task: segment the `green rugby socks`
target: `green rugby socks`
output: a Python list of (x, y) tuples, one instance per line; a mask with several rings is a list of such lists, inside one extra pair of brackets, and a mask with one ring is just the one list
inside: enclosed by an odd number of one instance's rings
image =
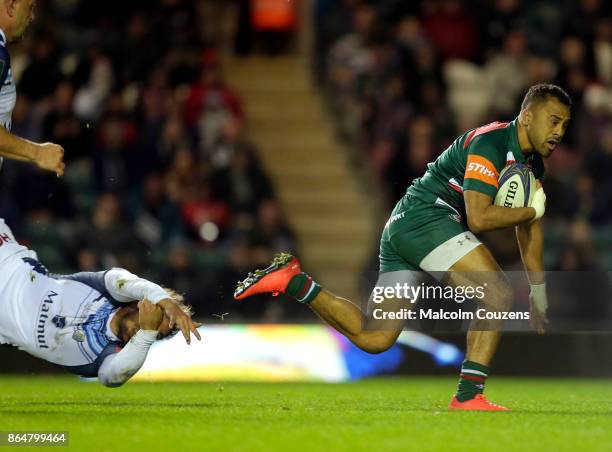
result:
[(321, 286), (314, 281), (310, 276), (303, 272), (293, 277), (287, 286), (285, 293), (294, 298), (300, 303), (307, 304), (311, 302), (321, 291)]
[(464, 402), (473, 398), (478, 394), (483, 394), (485, 382), (489, 372), (488, 367), (478, 363), (466, 360), (465, 360), (462, 365), (459, 383), (456, 397), (460, 402)]

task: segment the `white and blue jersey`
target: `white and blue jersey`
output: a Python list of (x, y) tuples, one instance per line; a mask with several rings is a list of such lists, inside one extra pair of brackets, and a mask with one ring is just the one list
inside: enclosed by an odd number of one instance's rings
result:
[[(17, 97), (16, 86), (14, 82), (11, 67), (10, 56), (6, 47), (7, 41), (4, 32), (0, 28), (0, 125), (10, 132), (12, 123), (12, 113), (15, 106)], [(0, 168), (4, 159), (0, 156)]]
[(144, 299), (156, 302), (169, 296), (160, 286), (135, 276), (124, 269), (112, 269), (105, 272), (80, 273), (63, 276), (49, 274), (46, 268), (38, 262), (36, 253), (19, 244), (4, 221), (0, 218), (0, 343), (9, 343), (35, 356), (60, 366), (76, 374), (91, 377), (97, 376), (99, 368), (105, 358), (120, 351), (123, 344), (110, 328), (112, 318), (123, 303)]
[(10, 56), (6, 47), (7, 44), (4, 32), (0, 29), (0, 125), (4, 127), (7, 131), (11, 131), (11, 124), (12, 112), (15, 106), (17, 97), (15, 85), (11, 68)]

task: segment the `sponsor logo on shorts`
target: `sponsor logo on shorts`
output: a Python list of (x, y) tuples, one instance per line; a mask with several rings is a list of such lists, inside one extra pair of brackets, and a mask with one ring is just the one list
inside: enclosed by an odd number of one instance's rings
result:
[(461, 246), (467, 241), (471, 241), (471, 239), (468, 234), (464, 234), (463, 237), (459, 238), (457, 241), (457, 243)]

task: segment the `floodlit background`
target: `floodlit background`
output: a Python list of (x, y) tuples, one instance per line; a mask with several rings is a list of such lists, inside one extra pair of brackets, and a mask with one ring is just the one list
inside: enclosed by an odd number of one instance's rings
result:
[[(612, 266), (612, 28), (609, 2), (593, 0), (382, 1), (332, 0), (133, 0), (127, 1), (39, 0), (37, 20), (22, 42), (10, 45), (11, 61), (19, 98), (13, 114), (13, 132), (33, 140), (57, 142), (66, 148), (67, 172), (62, 180), (22, 164), (6, 161), (0, 175), (0, 214), (22, 241), (37, 251), (41, 260), (52, 272), (94, 271), (118, 265), (184, 293), (204, 324), (281, 323), (318, 323), (313, 313), (296, 303), (264, 297), (238, 304), (230, 300), (236, 281), (249, 271), (265, 265), (276, 251), (292, 251), (302, 258), (305, 269), (330, 290), (356, 300), (367, 295), (377, 264), (378, 237), (390, 210), (409, 184), (460, 132), (494, 120), (513, 120), (527, 87), (545, 81), (561, 84), (573, 98), (572, 122), (563, 144), (547, 162), (546, 266), (551, 270), (609, 270)], [(513, 336), (502, 342), (498, 370), (514, 374), (517, 367), (528, 373), (612, 374), (611, 364), (601, 363), (601, 356), (610, 353), (609, 335)], [(488, 234), (487, 242), (505, 269), (520, 269), (519, 255), (511, 233)], [(438, 372), (435, 361), (410, 350), (404, 372)], [(15, 362), (13, 370), (32, 369), (32, 361)], [(580, 356), (580, 365), (559, 365), (560, 355), (567, 362)], [(610, 315), (609, 303), (597, 307), (597, 315)], [(461, 345), (461, 336), (442, 339)], [(21, 359), (16, 352), (2, 349), (9, 356)], [(590, 300), (576, 299), (577, 309)]]

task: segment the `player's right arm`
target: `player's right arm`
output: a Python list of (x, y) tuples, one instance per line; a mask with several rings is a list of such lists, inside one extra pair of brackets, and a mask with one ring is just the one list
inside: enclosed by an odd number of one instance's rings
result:
[[(63, 175), (65, 165), (63, 161), (64, 150), (61, 146), (51, 143), (45, 143), (39, 144), (19, 137), (11, 133), (4, 127), (0, 126), (0, 157), (5, 157), (9, 159), (32, 163), (42, 169), (54, 172), (59, 176)], [(4, 45), (0, 45), (0, 88), (1, 90), (10, 72), (10, 57)]]
[[(476, 137), (468, 144), (466, 165), (464, 175), (463, 190), (468, 226), (472, 232), (477, 233), (510, 227), (537, 219), (543, 214), (543, 206), (518, 208), (510, 208), (493, 205), (493, 201), (499, 187), (498, 183), (499, 173), (506, 164), (506, 143), (502, 135), (491, 132)], [(539, 202), (543, 192), (534, 197), (534, 202)], [(536, 205), (532, 201), (532, 206)]]
[(477, 233), (514, 226), (533, 220), (536, 216), (536, 210), (532, 207), (510, 208), (493, 205), (493, 198), (486, 194), (473, 190), (464, 190), (464, 197), (468, 226), (472, 232)]
[(164, 311), (170, 322), (169, 325), (171, 329), (176, 325), (181, 331), (187, 343), (190, 344), (191, 339), (190, 336), (192, 332), (198, 340), (202, 340), (197, 328), (197, 324), (184, 312), (173, 301), (168, 293), (158, 285), (152, 282), (131, 273), (124, 269), (114, 268), (105, 273), (103, 281), (106, 289), (114, 299), (120, 302), (128, 302), (145, 299), (159, 305)]
[(140, 330), (135, 334), (121, 351), (115, 354), (108, 356), (102, 363), (98, 371), (98, 376), (99, 380), (104, 386), (111, 387), (116, 387), (120, 386), (126, 382), (141, 368), (145, 361), (150, 347), (155, 341), (157, 337), (159, 328), (164, 316), (163, 310), (158, 306), (144, 299), (138, 303)]
[(63, 176), (65, 165), (63, 159), (64, 153), (64, 149), (59, 145), (52, 143), (45, 143), (39, 144), (19, 137), (9, 132), (0, 126), (0, 156), (15, 160), (32, 163), (45, 170), (54, 172), (59, 176)]

